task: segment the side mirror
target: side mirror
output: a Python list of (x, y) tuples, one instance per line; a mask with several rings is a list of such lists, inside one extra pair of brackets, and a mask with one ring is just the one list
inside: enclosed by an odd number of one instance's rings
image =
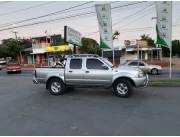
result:
[(105, 65), (103, 63), (102, 67), (103, 69), (108, 70), (109, 68)]

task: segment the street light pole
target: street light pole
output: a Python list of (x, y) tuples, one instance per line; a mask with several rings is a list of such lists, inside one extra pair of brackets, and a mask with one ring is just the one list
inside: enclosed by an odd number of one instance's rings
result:
[[(10, 31), (15, 34), (16, 45), (18, 46), (18, 42), (17, 33), (19, 32), (15, 31)], [(20, 57), (20, 61), (19, 59), (20, 65), (22, 63), (22, 59), (21, 48), (19, 52)]]

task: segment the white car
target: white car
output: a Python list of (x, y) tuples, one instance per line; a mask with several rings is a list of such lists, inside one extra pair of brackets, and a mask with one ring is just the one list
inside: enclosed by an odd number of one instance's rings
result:
[(128, 61), (122, 65), (127, 66), (138, 68), (139, 68), (145, 72), (145, 73), (149, 73), (155, 75), (160, 74), (162, 71), (162, 67), (158, 65), (154, 65), (148, 64), (143, 61), (139, 60), (132, 60)]
[(6, 61), (4, 60), (0, 60), (0, 70), (2, 70), (2, 67), (3, 69), (6, 65)]

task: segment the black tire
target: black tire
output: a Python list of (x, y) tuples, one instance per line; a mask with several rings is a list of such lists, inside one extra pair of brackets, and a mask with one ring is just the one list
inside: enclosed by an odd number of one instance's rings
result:
[(158, 73), (158, 69), (154, 68), (151, 70), (151, 74), (153, 75), (157, 75)]
[[(133, 85), (130, 80), (124, 79), (118, 79), (113, 85), (113, 92), (116, 96), (121, 97), (127, 98), (128, 97), (132, 94), (133, 86)], [(119, 90), (117, 89), (120, 88)]]
[(48, 89), (50, 93), (50, 94), (55, 95), (62, 95), (64, 93), (65, 89), (65, 85), (61, 80), (57, 78), (55, 78), (51, 79), (48, 83)]

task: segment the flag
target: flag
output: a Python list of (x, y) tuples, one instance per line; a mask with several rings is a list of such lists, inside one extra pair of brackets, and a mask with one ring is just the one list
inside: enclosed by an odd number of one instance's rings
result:
[(157, 37), (156, 44), (164, 46), (168, 48), (171, 48), (172, 32), (172, 2), (170, 1), (157, 1), (156, 4), (157, 18), (157, 22), (156, 27)]
[(100, 48), (108, 49), (112, 49), (113, 45), (112, 32), (112, 27), (111, 12), (111, 8), (110, 4), (97, 4), (99, 5), (95, 5), (97, 16), (99, 26), (100, 38)]

